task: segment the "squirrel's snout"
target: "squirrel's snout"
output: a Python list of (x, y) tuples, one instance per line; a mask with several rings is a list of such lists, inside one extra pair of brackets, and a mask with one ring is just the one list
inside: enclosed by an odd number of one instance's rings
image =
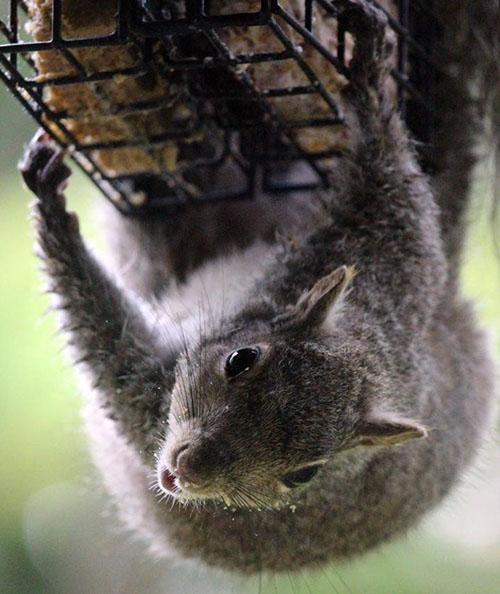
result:
[(185, 486), (194, 487), (205, 487), (219, 475), (227, 463), (226, 457), (224, 453), (216, 444), (209, 441), (204, 441), (194, 440), (178, 446), (173, 447), (167, 456), (168, 464), (168, 468), (161, 471), (159, 479), (162, 486), (165, 490), (173, 491), (171, 487), (177, 478), (182, 488)]

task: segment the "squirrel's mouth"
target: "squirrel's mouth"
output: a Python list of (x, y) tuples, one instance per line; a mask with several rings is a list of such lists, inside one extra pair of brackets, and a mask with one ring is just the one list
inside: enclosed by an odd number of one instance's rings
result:
[(178, 501), (179, 503), (187, 505), (210, 501), (221, 504), (224, 509), (233, 511), (238, 508), (265, 510), (273, 510), (282, 508), (283, 506), (287, 507), (289, 502), (281, 497), (265, 500), (260, 496), (249, 496), (247, 492), (243, 497), (237, 489), (235, 491), (236, 496), (232, 495), (232, 491), (218, 490), (214, 490), (213, 486), (205, 484), (204, 485), (191, 483), (177, 476), (165, 467), (158, 472), (158, 484), (162, 493), (166, 494)]
[(167, 468), (162, 468), (158, 474), (158, 482), (162, 491), (180, 500), (187, 500), (204, 499), (217, 498), (213, 491), (209, 489), (207, 485), (202, 485), (190, 482), (180, 478), (173, 473)]
[(167, 492), (173, 494), (179, 489), (176, 483), (177, 477), (167, 469), (163, 468), (159, 474), (159, 484), (162, 489)]

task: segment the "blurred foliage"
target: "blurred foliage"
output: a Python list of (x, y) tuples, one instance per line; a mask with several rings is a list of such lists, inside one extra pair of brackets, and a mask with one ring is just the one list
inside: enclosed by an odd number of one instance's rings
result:
[[(245, 581), (196, 568), (155, 564), (143, 557), (141, 547), (120, 533), (104, 499), (97, 495), (78, 416), (79, 403), (71, 369), (57, 351), (62, 342), (55, 338), (55, 319), (43, 316), (48, 301), (41, 294), (37, 263), (32, 253), (32, 235), (28, 219), (29, 194), (22, 188), (15, 166), (25, 143), (34, 130), (34, 125), (1, 87), (0, 92), (0, 168), (2, 195), (0, 202), (0, 264), (1, 278), (0, 305), (0, 433), (3, 446), (0, 461), (0, 480), (3, 487), (0, 521), (0, 591), (18, 594), (53, 593), (107, 594), (189, 592), (304, 594), (348, 593), (363, 594), (494, 594), (500, 591), (500, 530), (473, 549), (422, 528), (402, 542), (391, 545), (351, 565), (313, 574)], [(466, 292), (478, 299), (478, 309), (485, 324), (500, 336), (500, 263), (494, 257), (485, 200), (491, 175), (486, 172), (478, 185), (482, 205), (475, 212), (464, 277)], [(83, 218), (85, 234), (95, 234), (89, 213), (97, 191), (81, 176), (70, 184), (70, 202)], [(493, 489), (493, 501), (500, 497), (495, 481), (488, 480), (478, 488)], [(479, 511), (486, 526), (491, 524), (488, 514), (496, 512), (486, 505)], [(465, 517), (452, 515), (452, 523), (465, 523)], [(471, 503), (463, 509), (457, 513), (470, 513)]]

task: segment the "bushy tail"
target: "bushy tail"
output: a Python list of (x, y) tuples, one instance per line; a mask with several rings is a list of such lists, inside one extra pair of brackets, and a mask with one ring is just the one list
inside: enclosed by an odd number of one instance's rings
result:
[(440, 18), (443, 26), (436, 57), (445, 67), (449, 76), (443, 77), (436, 90), (435, 104), (437, 108), (438, 131), (431, 162), (436, 172), (434, 178), (438, 201), (442, 211), (442, 227), (446, 250), (450, 265), (451, 278), (455, 280), (459, 269), (473, 172), (479, 157), (479, 146), (488, 144), (488, 150), (498, 150), (500, 117), (500, 0), (434, 0), (434, 11)]

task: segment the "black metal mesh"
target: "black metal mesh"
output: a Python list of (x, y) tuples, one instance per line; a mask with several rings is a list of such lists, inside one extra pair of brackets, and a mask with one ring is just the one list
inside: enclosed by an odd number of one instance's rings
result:
[[(144, 212), (189, 202), (253, 197), (258, 191), (279, 194), (328, 186), (331, 160), (340, 154), (338, 147), (304, 142), (304, 138), (324, 138), (342, 124), (342, 112), (335, 95), (304, 55), (314, 53), (325, 67), (349, 77), (345, 59), (345, 32), (338, 28), (335, 53), (326, 46), (318, 32), (318, 14), (336, 27), (335, 3), (328, 0), (303, 0), (299, 16), (287, 0), (247, 0), (223, 3), (206, 0), (117, 0), (111, 25), (94, 37), (68, 35), (63, 17), (69, 0), (52, 0), (52, 28), (45, 37), (34, 42), (25, 30), (27, 9), (23, 0), (8, 0), (0, 17), (0, 77), (39, 124), (69, 150), (71, 156), (109, 199), (125, 212)], [(399, 106), (414, 134), (424, 147), (432, 142), (434, 128), (431, 92), (440, 71), (432, 56), (432, 48), (439, 31), (431, 0), (400, 0), (398, 18), (389, 18), (399, 42), (398, 60), (392, 73), (398, 88)], [(57, 88), (91, 90), (99, 109), (91, 114), (51, 108), (46, 93), (57, 93)], [(107, 126), (120, 124), (120, 133), (97, 141), (90, 134), (86, 141), (74, 131), (74, 126), (93, 117)], [(162, 90), (131, 101), (116, 96), (113, 82), (128, 80)], [(279, 63), (293, 71), (293, 85), (257, 85), (258, 75)], [(88, 52), (103, 45), (121, 49), (124, 64), (89, 64)], [(231, 34), (241, 38), (242, 27), (257, 28), (266, 46), (234, 49), (228, 41)], [(140, 152), (142, 167), (132, 173), (115, 171), (106, 161), (120, 162), (120, 156), (133, 149)], [(283, 107), (299, 100), (322, 106), (319, 112), (302, 118), (284, 118)], [(34, 62), (46, 55), (58, 60), (61, 73), (38, 77)], [(167, 121), (159, 128), (144, 121), (150, 116)]]

